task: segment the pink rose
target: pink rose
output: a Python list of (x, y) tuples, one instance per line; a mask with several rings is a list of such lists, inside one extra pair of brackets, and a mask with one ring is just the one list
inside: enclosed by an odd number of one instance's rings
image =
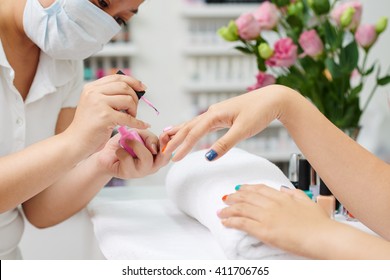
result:
[(253, 86), (248, 87), (248, 91), (252, 91), (257, 89), (263, 87), (270, 85), (275, 84), (276, 80), (274, 76), (266, 73), (264, 72), (259, 72), (256, 76), (257, 81), (256, 84), (252, 85)]
[(237, 26), (238, 30), (238, 33), (241, 38), (245, 40), (252, 40), (256, 39), (259, 35), (261, 31), (260, 25), (259, 24), (251, 13), (245, 13), (240, 16), (235, 22)]
[(254, 17), (260, 25), (261, 29), (268, 30), (272, 30), (277, 24), (279, 20), (279, 11), (276, 5), (267, 1), (261, 4), (257, 10), (253, 14)]
[(355, 34), (355, 38), (357, 42), (360, 46), (364, 48), (368, 48), (372, 46), (375, 42), (376, 41), (378, 36), (376, 32), (376, 28), (374, 25), (366, 24), (367, 25), (363, 25), (359, 26)]
[(349, 1), (351, 2), (346, 2), (339, 5), (331, 12), (331, 18), (339, 25), (341, 25), (340, 21), (342, 15), (347, 9), (352, 7), (355, 11), (351, 22), (348, 27), (348, 29), (355, 30), (359, 25), (361, 21), (362, 13), (362, 4), (358, 1)]
[(299, 42), (301, 46), (304, 51), (304, 54), (314, 58), (321, 54), (323, 51), (324, 47), (323, 43), (317, 33), (315, 29), (307, 31), (306, 31), (301, 34), (299, 40)]
[(294, 44), (292, 39), (290, 38), (282, 38), (275, 43), (274, 48), (274, 53), (272, 57), (265, 61), (266, 65), (271, 66), (285, 67), (289, 67), (291, 66), (296, 62), (297, 58), (297, 53), (298, 47)]

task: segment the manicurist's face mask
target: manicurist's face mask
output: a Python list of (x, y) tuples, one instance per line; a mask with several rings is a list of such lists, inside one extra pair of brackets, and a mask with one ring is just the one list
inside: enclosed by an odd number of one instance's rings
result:
[(43, 8), (38, 0), (27, 0), (24, 12), (23, 24), (26, 35), (44, 52), (55, 59), (84, 59), (101, 50), (106, 43), (121, 30), (120, 25), (108, 14), (97, 7), (88, 0), (57, 0), (49, 7)]

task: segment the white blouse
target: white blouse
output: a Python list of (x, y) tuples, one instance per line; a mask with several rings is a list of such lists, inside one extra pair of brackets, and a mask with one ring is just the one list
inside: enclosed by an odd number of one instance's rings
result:
[[(15, 74), (7, 59), (2, 47), (0, 47), (0, 157), (17, 152), (34, 143), (54, 135), (58, 116), (62, 108), (71, 107), (76, 107), (83, 87), (83, 70), (82, 61), (55, 60), (41, 52), (40, 60), (35, 77), (25, 102), (13, 84)], [(17, 246), (21, 238), (24, 228), (22, 216), (18, 209), (14, 209), (0, 215), (0, 259), (17, 258), (18, 247)], [(0, 176), (5, 176), (0, 170)]]

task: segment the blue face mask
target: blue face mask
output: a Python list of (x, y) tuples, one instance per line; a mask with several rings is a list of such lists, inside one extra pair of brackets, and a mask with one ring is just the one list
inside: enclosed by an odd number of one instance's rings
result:
[(73, 60), (84, 59), (101, 50), (105, 44), (121, 30), (120, 25), (108, 14), (97, 7), (88, 0), (56, 0), (49, 8), (43, 8), (38, 0), (27, 0), (24, 12), (23, 24), (26, 35), (44, 52), (48, 55), (56, 59), (71, 59)]

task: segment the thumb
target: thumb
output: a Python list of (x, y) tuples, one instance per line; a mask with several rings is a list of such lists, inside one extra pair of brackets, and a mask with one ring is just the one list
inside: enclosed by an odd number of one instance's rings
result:
[(238, 143), (246, 138), (244, 134), (243, 133), (242, 126), (237, 122), (235, 122), (229, 130), (211, 146), (210, 150), (205, 154), (206, 159), (210, 161), (216, 160), (217, 159), (221, 157), (225, 154), (233, 147)]

